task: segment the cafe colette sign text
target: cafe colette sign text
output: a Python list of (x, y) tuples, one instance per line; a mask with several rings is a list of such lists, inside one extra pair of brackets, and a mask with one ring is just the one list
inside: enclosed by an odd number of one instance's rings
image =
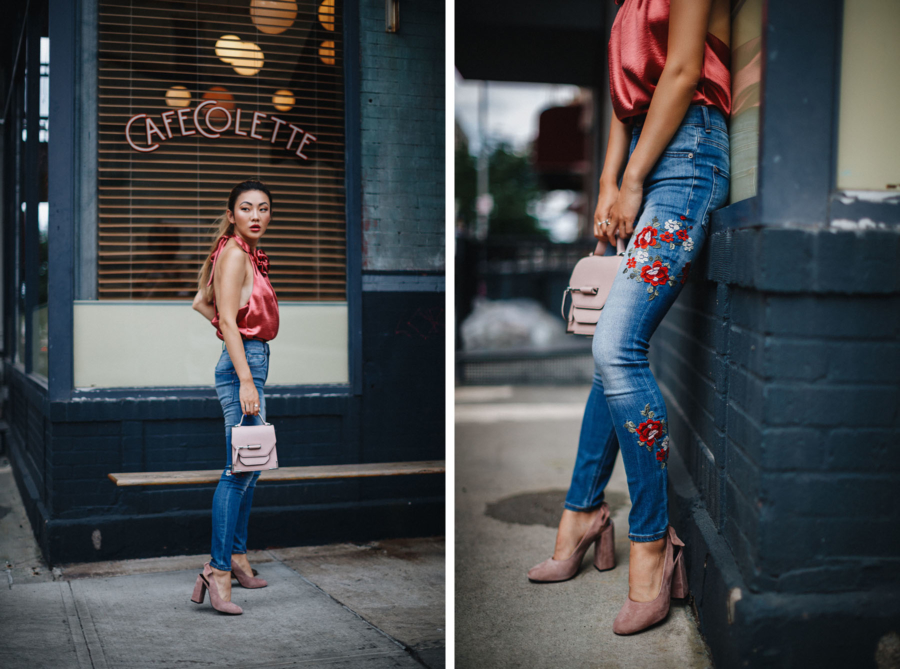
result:
[[(212, 99), (199, 104), (194, 110), (189, 107), (166, 111), (160, 114), (160, 124), (155, 123), (147, 114), (137, 114), (129, 119), (125, 128), (126, 140), (135, 151), (147, 153), (157, 150), (164, 142), (178, 134), (185, 136), (199, 134), (209, 139), (217, 139), (230, 130), (236, 135), (249, 137), (262, 141), (268, 140), (273, 145), (280, 139), (286, 151), (294, 151), (295, 155), (305, 160), (309, 158), (301, 151), (309, 144), (316, 141), (316, 137), (293, 124), (258, 111), (250, 113), (235, 107), (234, 114)], [(146, 137), (146, 144), (138, 145), (132, 136), (132, 126), (142, 119)], [(211, 118), (214, 114), (219, 122), (217, 127)], [(241, 130), (243, 113), (244, 119), (246, 130)], [(193, 129), (187, 126), (193, 119)], [(270, 131), (268, 136), (259, 133)], [(266, 127), (271, 123), (273, 127)]]

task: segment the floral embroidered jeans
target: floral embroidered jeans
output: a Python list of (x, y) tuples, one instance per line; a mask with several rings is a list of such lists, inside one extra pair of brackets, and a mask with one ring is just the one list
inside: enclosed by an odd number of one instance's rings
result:
[[(232, 473), (231, 429), (241, 421), (243, 415), (239, 397), (240, 381), (225, 345), (215, 370), (215, 378), (217, 394), (223, 409), (225, 421), (226, 464), (213, 498), (212, 519), (211, 566), (220, 570), (227, 571), (231, 569), (231, 554), (246, 554), (249, 519), (256, 483), (261, 472)], [(260, 400), (260, 416), (244, 416), (243, 425), (249, 425), (265, 422), (266, 410), (264, 388), (269, 366), (269, 345), (263, 341), (243, 339), (244, 351)]]
[[(729, 187), (729, 137), (724, 116), (716, 108), (691, 104), (680, 127), (644, 183), (644, 198), (623, 261), (595, 330), (593, 345), (595, 368), (593, 384), (584, 413), (575, 468), (564, 507), (585, 512), (600, 506), (619, 449), (623, 457), (632, 505), (629, 517), (629, 539), (646, 543), (663, 538), (668, 528), (667, 463), (669, 448), (667, 410), (659, 388), (648, 366), (649, 340), (678, 295), (707, 238), (710, 212), (725, 204)], [(635, 121), (629, 155), (635, 150), (643, 123), (643, 116)]]

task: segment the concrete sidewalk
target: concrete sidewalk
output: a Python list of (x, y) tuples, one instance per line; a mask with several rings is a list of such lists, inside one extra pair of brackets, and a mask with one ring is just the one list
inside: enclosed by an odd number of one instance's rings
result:
[(616, 527), (616, 569), (601, 573), (592, 567), (593, 552), (589, 551), (578, 575), (567, 583), (533, 584), (526, 579), (527, 569), (552, 555), (555, 534), (575, 460), (582, 416), (589, 388), (462, 387), (456, 391), (456, 602), (455, 659), (457, 669), (517, 667), (616, 668), (704, 668), (713, 666), (688, 605), (674, 600), (667, 620), (637, 635), (621, 637), (612, 634), (612, 624), (628, 592), (628, 515), (630, 504), (624, 470), (620, 456), (606, 494)]
[(208, 600), (200, 607), (189, 601), (196, 576), (208, 556), (190, 556), (62, 566), (50, 571), (39, 556), (7, 462), (0, 458), (0, 553), (5, 571), (0, 586), (0, 668), (15, 669), (46, 667), (66, 669), (132, 669), (192, 666), (261, 668), (298, 666), (346, 668), (429, 667), (435, 669), (445, 667), (444, 538), (389, 540), (359, 546), (348, 544), (253, 551), (247, 556), (270, 586), (260, 590), (233, 589), (233, 600), (245, 610), (243, 616), (226, 616), (213, 611)]

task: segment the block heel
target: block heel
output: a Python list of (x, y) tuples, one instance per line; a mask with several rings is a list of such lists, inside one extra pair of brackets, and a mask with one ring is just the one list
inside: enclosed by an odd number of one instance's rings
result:
[(610, 513), (608, 505), (604, 502), (600, 506), (599, 511), (587, 531), (578, 544), (570, 557), (563, 560), (548, 559), (532, 568), (528, 571), (527, 576), (531, 582), (540, 583), (560, 582), (571, 579), (578, 573), (583, 557), (592, 544), (596, 544), (595, 551), (595, 564), (601, 569), (608, 569), (614, 566), (614, 549), (612, 537)]
[(683, 555), (684, 544), (677, 536), (673, 527), (669, 526), (667, 532), (667, 538), (663, 566), (663, 573), (659, 592), (654, 600), (646, 602), (636, 602), (628, 598), (614, 621), (613, 632), (619, 635), (625, 635), (639, 632), (665, 619), (669, 612), (671, 599), (684, 597), (687, 591), (686, 573), (684, 568)]
[(597, 570), (602, 571), (610, 570), (616, 567), (615, 552), (614, 523), (610, 518), (608, 526), (604, 529), (595, 543), (594, 556), (594, 565)]
[(198, 604), (202, 604), (208, 590), (211, 605), (216, 610), (222, 613), (233, 615), (241, 615), (242, 609), (232, 602), (223, 600), (219, 594), (218, 590), (213, 574), (211, 566), (206, 562), (203, 572), (197, 578), (191, 600)]
[(197, 604), (202, 604), (204, 601), (207, 587), (203, 579), (202, 575), (198, 575), (192, 597), (191, 596), (191, 601)]
[(675, 560), (675, 565), (672, 584), (671, 597), (677, 599), (681, 599), (687, 596), (688, 592), (686, 570), (685, 564), (683, 558), (683, 547)]

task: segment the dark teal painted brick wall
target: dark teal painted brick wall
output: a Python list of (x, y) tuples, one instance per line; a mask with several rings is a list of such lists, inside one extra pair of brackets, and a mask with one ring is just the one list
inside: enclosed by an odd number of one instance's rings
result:
[(444, 52), (445, 9), (443, 0), (429, 0), (401, 4), (399, 33), (385, 33), (385, 6), (382, 0), (360, 0), (361, 144), (363, 227), (363, 270), (400, 270), (443, 271), (445, 266)]

